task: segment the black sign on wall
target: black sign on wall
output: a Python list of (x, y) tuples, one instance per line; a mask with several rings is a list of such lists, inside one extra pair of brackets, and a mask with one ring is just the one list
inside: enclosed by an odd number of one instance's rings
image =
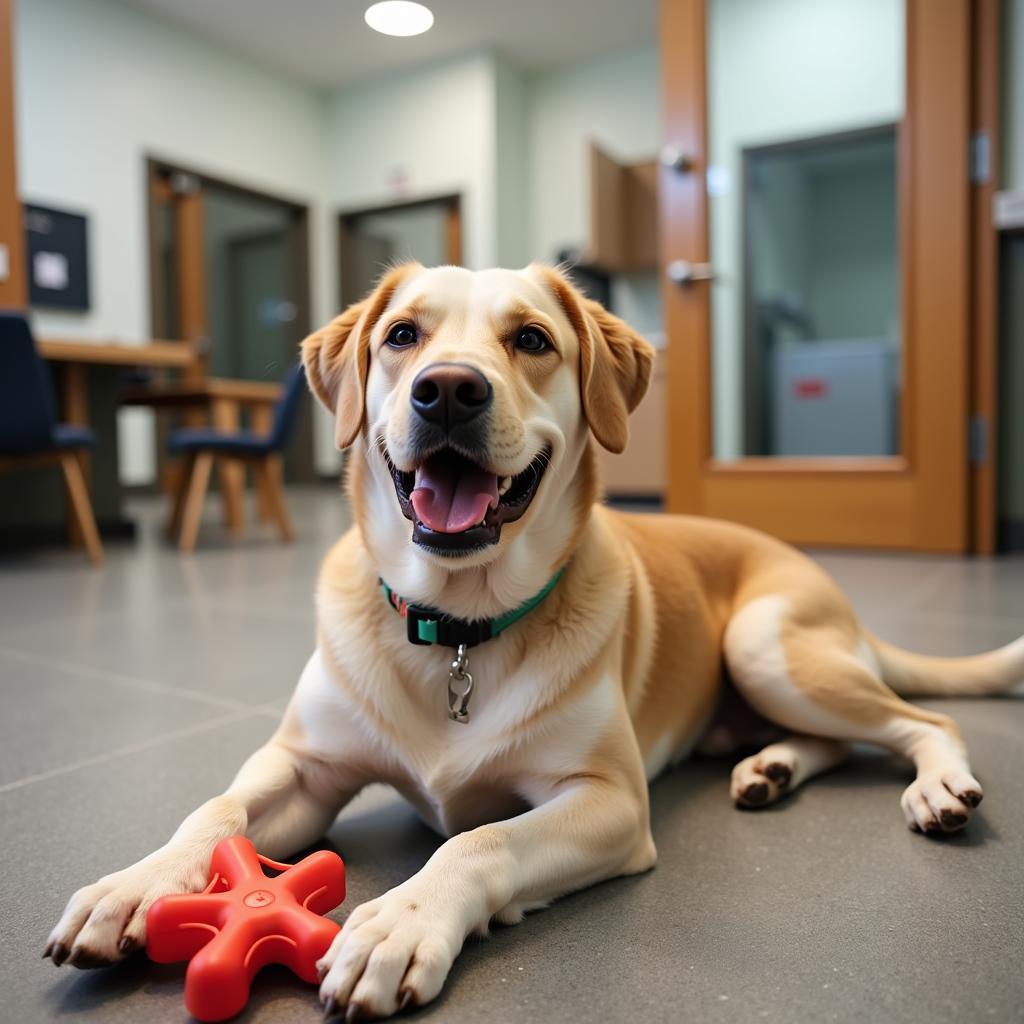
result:
[(23, 209), (26, 238), (27, 269), (30, 305), (84, 311), (89, 309), (87, 241), (87, 218), (82, 215), (26, 204)]

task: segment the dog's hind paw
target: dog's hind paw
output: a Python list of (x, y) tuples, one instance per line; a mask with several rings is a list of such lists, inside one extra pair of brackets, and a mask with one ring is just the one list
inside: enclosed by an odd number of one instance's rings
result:
[(909, 827), (914, 831), (921, 832), (931, 836), (940, 836), (960, 831), (967, 825), (975, 809), (982, 800), (983, 792), (980, 783), (970, 774), (960, 771), (941, 774), (922, 774), (905, 790), (901, 798), (901, 807)]

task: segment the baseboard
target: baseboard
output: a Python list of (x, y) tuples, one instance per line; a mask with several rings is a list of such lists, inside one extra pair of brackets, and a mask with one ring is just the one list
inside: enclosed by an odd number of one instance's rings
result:
[(1018, 519), (1001, 518), (998, 523), (997, 536), (997, 550), (1002, 551), (1024, 551), (1024, 520)]
[[(10, 552), (48, 546), (68, 546), (67, 527), (63, 524), (54, 524), (8, 527), (0, 528), (0, 551)], [(97, 528), (103, 540), (133, 540), (136, 535), (136, 524), (128, 519), (118, 518), (98, 519)]]

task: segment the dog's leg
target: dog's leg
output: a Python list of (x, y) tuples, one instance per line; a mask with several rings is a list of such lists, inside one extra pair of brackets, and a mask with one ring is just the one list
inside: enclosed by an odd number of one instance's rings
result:
[(145, 943), (145, 916), (150, 905), (163, 894), (199, 891), (204, 888), (213, 848), (222, 839), (241, 832), (251, 838), (260, 851), (276, 859), (310, 844), (324, 832), (348, 795), (336, 774), (327, 776), (323, 767), (273, 739), (249, 758), (227, 791), (190, 814), (164, 846), (137, 863), (76, 891), (49, 937), (45, 952), (58, 966), (66, 960), (78, 967), (102, 966), (120, 959)]
[(767, 746), (757, 754), (740, 761), (733, 769), (730, 790), (731, 797), (737, 805), (750, 808), (771, 804), (794, 790), (810, 778), (827, 771), (846, 760), (850, 747), (842, 741), (799, 735), (790, 735), (781, 741)]
[(837, 740), (852, 740), (879, 744), (912, 760), (918, 775), (902, 796), (901, 805), (910, 828), (932, 834), (957, 831), (965, 825), (982, 797), (981, 786), (971, 773), (961, 735), (952, 719), (904, 702), (881, 680), (869, 658), (857, 645), (857, 635), (838, 613), (833, 621), (820, 613), (815, 624), (805, 624), (792, 613), (790, 599), (783, 595), (771, 595), (752, 600), (735, 615), (727, 627), (723, 646), (731, 677), (744, 696), (761, 714), (797, 732)]
[(565, 778), (550, 790), (550, 799), (518, 817), (465, 832), (444, 843), (414, 877), (354, 911), (319, 965), (325, 973), (320, 991), (326, 1016), (372, 1017), (387, 1016), (408, 1005), (420, 1005), (436, 997), (467, 935), (485, 932), (492, 917), (506, 924), (517, 923), (526, 911), (542, 907), (555, 898), (607, 878), (646, 870), (653, 865), (656, 855), (649, 828), (647, 797), (638, 751), (628, 778), (602, 770)]

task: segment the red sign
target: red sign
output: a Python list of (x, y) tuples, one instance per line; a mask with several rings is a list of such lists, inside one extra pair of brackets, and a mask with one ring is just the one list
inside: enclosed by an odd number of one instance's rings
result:
[(830, 387), (826, 378), (806, 377), (793, 380), (793, 392), (796, 397), (802, 399), (821, 398), (827, 395)]

